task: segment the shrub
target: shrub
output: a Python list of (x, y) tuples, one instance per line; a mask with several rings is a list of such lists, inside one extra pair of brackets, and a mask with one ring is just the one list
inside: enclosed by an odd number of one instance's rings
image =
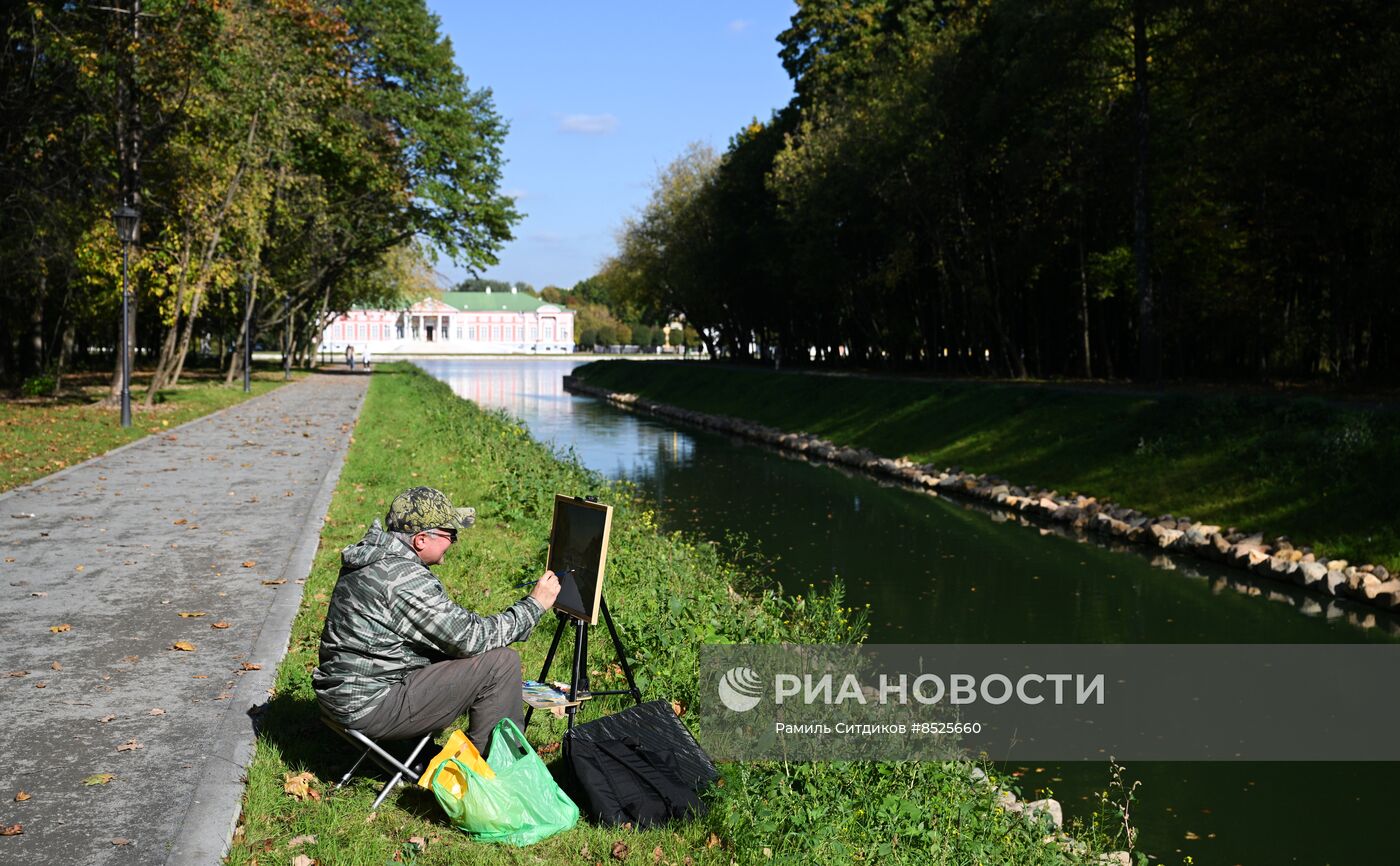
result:
[(24, 395), (33, 397), (49, 395), (55, 391), (57, 380), (54, 374), (46, 372), (26, 379), (21, 386), (21, 391)]

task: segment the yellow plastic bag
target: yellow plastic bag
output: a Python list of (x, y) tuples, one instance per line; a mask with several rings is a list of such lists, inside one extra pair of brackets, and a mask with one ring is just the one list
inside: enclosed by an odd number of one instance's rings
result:
[[(482, 757), (474, 745), (461, 730), (454, 730), (440, 752), (429, 763), (426, 770), (417, 783), (421, 787), (430, 788), (432, 776), (440, 764), (450, 759), (455, 758), (463, 762), (483, 778), (495, 778), (495, 773)], [(459, 773), (449, 769), (444, 771), (444, 777), (442, 781), (450, 787), (456, 786), (453, 794), (460, 797), (466, 786), (466, 781)]]

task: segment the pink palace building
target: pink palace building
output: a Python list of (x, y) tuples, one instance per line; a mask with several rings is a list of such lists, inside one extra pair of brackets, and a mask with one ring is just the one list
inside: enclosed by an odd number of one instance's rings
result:
[(357, 356), (367, 350), (374, 355), (438, 354), (521, 354), (573, 352), (574, 311), (526, 294), (489, 292), (444, 292), (441, 301), (428, 297), (403, 309), (353, 309), (336, 317), (323, 332), (320, 350), (341, 354), (347, 346), (354, 346)]

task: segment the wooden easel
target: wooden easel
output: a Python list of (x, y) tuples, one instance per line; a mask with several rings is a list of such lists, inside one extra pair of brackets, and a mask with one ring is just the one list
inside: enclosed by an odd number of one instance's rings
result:
[[(589, 698), (601, 696), (630, 694), (639, 706), (642, 702), (642, 696), (627, 658), (605, 598), (600, 598), (600, 609), (617, 653), (617, 658), (627, 683), (627, 688), (591, 692), (587, 664), (588, 637), (590, 625), (588, 621), (558, 612), (558, 625), (539, 677), (539, 682), (548, 682), (549, 671), (567, 626), (571, 620), (575, 628), (573, 656), (570, 682), (569, 703), (564, 708), (568, 729), (572, 730), (580, 704)], [(531, 706), (527, 709), (524, 719), (527, 728), (535, 708)]]

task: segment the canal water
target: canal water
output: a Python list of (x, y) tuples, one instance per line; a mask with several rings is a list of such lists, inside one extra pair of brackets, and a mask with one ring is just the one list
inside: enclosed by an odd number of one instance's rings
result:
[[(417, 362), (462, 397), (518, 416), (537, 439), (574, 454), (590, 469), (640, 485), (656, 500), (661, 526), (742, 545), (766, 563), (766, 573), (792, 594), (840, 578), (853, 605), (870, 605), (871, 643), (1329, 643), (1394, 640), (1400, 623), (1388, 616), (1337, 604), (1230, 569), (1126, 549), (1113, 550), (987, 509), (795, 458), (744, 440), (621, 410), (562, 390), (562, 378), (581, 362), (570, 360), (431, 359)], [(1388, 862), (1395, 854), (1385, 821), (1392, 764), (1151, 762), (1128, 766), (1127, 777), (1143, 781), (1132, 814), (1141, 849), (1161, 863), (1234, 864), (1336, 864)], [(1110, 777), (1107, 764), (1014, 766), (1025, 795), (1059, 798), (1070, 816), (1089, 817)], [(1390, 736), (1388, 718), (1369, 730), (1298, 732), (1300, 742), (1316, 736)]]

